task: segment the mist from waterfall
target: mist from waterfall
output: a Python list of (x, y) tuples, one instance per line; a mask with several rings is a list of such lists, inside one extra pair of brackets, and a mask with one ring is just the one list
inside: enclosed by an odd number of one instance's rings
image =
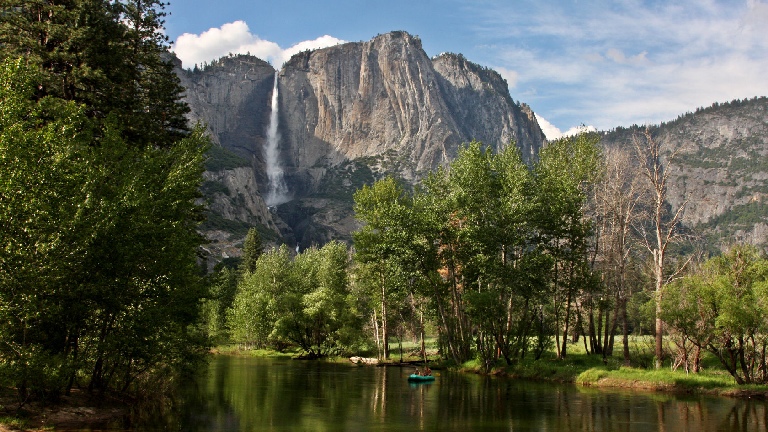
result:
[(275, 72), (274, 82), (271, 103), (271, 108), (270, 119), (267, 131), (267, 139), (265, 147), (265, 158), (268, 181), (268, 192), (265, 201), (268, 206), (275, 206), (289, 201), (288, 187), (284, 179), (284, 172), (279, 160), (279, 146), (280, 136), (278, 130), (279, 115), (278, 96), (278, 72)]

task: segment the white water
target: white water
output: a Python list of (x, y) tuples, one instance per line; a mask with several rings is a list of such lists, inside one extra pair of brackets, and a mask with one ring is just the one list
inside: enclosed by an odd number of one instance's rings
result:
[(270, 119), (267, 131), (267, 141), (265, 147), (265, 157), (269, 189), (265, 201), (268, 206), (275, 206), (289, 201), (288, 187), (284, 179), (284, 172), (279, 160), (279, 146), (280, 136), (278, 130), (278, 124), (279, 120), (278, 111), (278, 74), (276, 71), (275, 75), (271, 103), (271, 108)]

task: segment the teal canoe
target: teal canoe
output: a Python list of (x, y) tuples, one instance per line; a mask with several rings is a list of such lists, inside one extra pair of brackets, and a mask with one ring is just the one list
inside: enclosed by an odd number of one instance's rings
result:
[(408, 378), (408, 381), (415, 382), (424, 382), (433, 381), (435, 380), (435, 376), (431, 375), (426, 376), (414, 374), (410, 374)]

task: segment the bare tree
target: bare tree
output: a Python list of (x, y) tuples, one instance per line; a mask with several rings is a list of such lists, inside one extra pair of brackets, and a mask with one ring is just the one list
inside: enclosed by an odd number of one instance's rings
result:
[[(667, 195), (667, 189), (670, 173), (662, 160), (663, 147), (661, 141), (653, 137), (650, 131), (647, 127), (643, 133), (633, 136), (633, 144), (639, 160), (641, 171), (648, 184), (651, 202), (649, 208), (652, 232), (649, 233), (645, 225), (640, 223), (636, 225), (641, 241), (652, 257), (652, 272), (654, 284), (655, 300), (655, 368), (660, 370), (663, 354), (663, 323), (661, 317), (662, 288), (679, 273), (685, 267), (685, 263), (669, 274), (665, 273), (665, 267), (668, 249), (670, 245), (680, 240), (680, 226), (688, 200), (686, 199), (674, 211), (668, 206)], [(679, 147), (672, 150), (666, 161), (667, 165), (674, 160), (681, 148)]]
[(595, 211), (598, 224), (597, 229), (600, 233), (598, 238), (597, 251), (599, 257), (597, 261), (602, 271), (605, 285), (609, 290), (608, 295), (612, 297), (614, 308), (613, 317), (607, 310), (605, 318), (606, 326), (602, 350), (604, 357), (612, 355), (614, 337), (620, 320), (622, 324), (623, 344), (623, 355), (625, 364), (629, 365), (630, 357), (628, 339), (627, 303), (631, 295), (631, 284), (629, 280), (631, 269), (634, 242), (632, 236), (632, 226), (637, 213), (638, 202), (643, 198), (643, 189), (638, 176), (638, 168), (629, 151), (618, 147), (604, 149), (604, 175), (601, 182), (595, 189)]

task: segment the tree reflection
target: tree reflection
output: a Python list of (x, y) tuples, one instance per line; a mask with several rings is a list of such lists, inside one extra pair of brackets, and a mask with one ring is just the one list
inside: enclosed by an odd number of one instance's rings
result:
[(355, 430), (399, 431), (542, 430), (573, 431), (672, 431), (685, 430), (708, 431), (726, 430), (743, 431), (765, 430), (768, 425), (766, 402), (749, 399), (679, 396), (666, 394), (588, 389), (574, 386), (520, 381), (444, 372), (431, 384), (408, 385), (408, 370), (395, 367), (360, 367), (311, 361), (284, 360), (280, 361), (239, 357), (216, 356), (205, 374), (186, 388), (175, 416), (155, 420), (152, 429), (196, 431), (303, 430), (324, 431)]

